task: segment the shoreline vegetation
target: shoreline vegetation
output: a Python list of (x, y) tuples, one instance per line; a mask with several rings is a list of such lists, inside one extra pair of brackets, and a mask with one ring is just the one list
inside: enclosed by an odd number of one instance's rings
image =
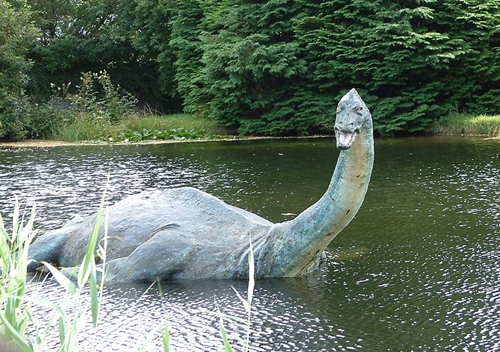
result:
[(450, 113), (450, 114), (442, 118), (434, 124), (432, 132), (434, 134), (454, 135), (471, 136), (479, 136), (500, 138), (500, 114), (496, 115), (477, 115), (461, 113)]
[[(236, 140), (264, 138), (288, 138), (324, 136), (332, 136), (334, 131), (332, 116), (322, 116), (323, 123), (309, 130), (292, 129), (295, 133), (279, 129), (273, 132), (269, 129), (266, 133), (248, 131), (236, 122), (225, 124), (219, 120), (207, 117), (202, 111), (192, 113), (162, 114), (146, 106), (137, 106), (138, 100), (131, 94), (111, 82), (111, 76), (104, 70), (97, 73), (87, 72), (81, 75), (81, 84), (75, 92), (70, 92), (70, 83), (59, 86), (52, 85), (53, 91), (51, 98), (45, 103), (25, 102), (23, 117), (24, 121), (3, 125), (0, 118), (0, 135), (4, 140), (21, 143), (3, 143), (0, 138), (0, 146), (49, 146), (75, 144), (79, 145), (94, 144), (150, 143), (178, 141)], [(476, 135), (500, 138), (500, 115), (481, 115), (477, 114), (449, 112), (433, 122), (428, 118), (428, 127), (420, 130), (391, 129), (393, 130), (376, 129), (376, 136), (388, 137), (429, 134), (446, 135)], [(375, 105), (375, 116), (380, 113)], [(43, 140), (36, 143), (32, 140)]]
[[(500, 8), (497, 1), (472, 0), (378, 1), (373, 3), (365, 1), (198, 1), (189, 0), (169, 1), (148, 0), (134, 1), (112, 1), (8, 0), (0, 3), (0, 138), (5, 140), (44, 139), (62, 139), (56, 135), (65, 128), (72, 141), (93, 139), (91, 127), (104, 119), (114, 125), (134, 115), (146, 116), (184, 112), (228, 127), (231, 133), (242, 135), (295, 136), (333, 133), (330, 112), (334, 112), (337, 101), (351, 88), (356, 88), (375, 116), (373, 123), (377, 136), (419, 135), (430, 133), (435, 122), (452, 112), (500, 115), (499, 59), (497, 49), (500, 45)], [(142, 130), (122, 131), (107, 138), (137, 139), (142, 137), (175, 138), (178, 134), (147, 129), (145, 134)], [(194, 133), (189, 128), (181, 134)], [(100, 129), (114, 127), (107, 124)]]
[[(40, 139), (27, 139), (19, 141), (0, 141), (0, 148), (9, 148), (40, 147), (45, 148), (59, 146), (103, 145), (153, 144), (164, 143), (220, 141), (233, 141), (280, 138), (323, 138), (333, 136), (328, 133), (304, 136), (240, 136), (213, 121), (190, 114), (158, 115), (143, 116), (131, 114), (125, 117), (117, 124), (111, 124), (94, 119), (86, 119), (76, 120), (64, 126), (50, 138)], [(477, 136), (495, 138), (500, 138), (500, 115), (478, 115), (453, 113), (436, 121), (427, 134), (433, 135), (446, 135)]]

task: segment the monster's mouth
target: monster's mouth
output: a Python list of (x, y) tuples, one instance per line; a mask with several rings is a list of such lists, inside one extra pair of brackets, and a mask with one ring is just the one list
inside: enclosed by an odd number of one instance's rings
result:
[(339, 150), (344, 150), (349, 149), (352, 145), (356, 137), (359, 133), (360, 132), (357, 128), (354, 132), (344, 132), (338, 129), (335, 130), (335, 131), (337, 147)]

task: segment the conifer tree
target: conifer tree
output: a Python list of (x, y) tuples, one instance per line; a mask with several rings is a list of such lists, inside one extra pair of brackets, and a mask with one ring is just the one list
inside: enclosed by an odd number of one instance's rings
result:
[(171, 39), (169, 45), (175, 57), (175, 74), (172, 78), (177, 82), (178, 92), (183, 100), (183, 106), (185, 111), (191, 113), (203, 112), (203, 105), (205, 100), (202, 96), (201, 90), (202, 86), (201, 80), (202, 64), (202, 43), (200, 39), (201, 27), (204, 14), (202, 7), (201, 8), (202, 1), (194, 0), (177, 0), (172, 8), (172, 20), (170, 24), (172, 29)]
[(209, 99), (207, 106), (210, 116), (227, 125), (239, 127), (240, 133), (267, 134), (279, 135), (285, 133), (291, 133), (308, 127), (297, 121), (293, 121), (294, 113), (280, 103), (292, 96), (296, 80), (305, 69), (305, 61), (299, 58), (300, 50), (295, 42), (291, 24), (294, 8), (291, 0), (252, 1), (236, 0), (230, 3), (216, 20), (215, 31), (206, 31), (202, 37), (203, 43), (203, 84)]
[(453, 61), (448, 70), (440, 77), (443, 82), (443, 90), (448, 92), (454, 110), (469, 110), (474, 113), (484, 113), (497, 114), (500, 108), (500, 1), (494, 0), (450, 0), (436, 3), (436, 25), (442, 30), (463, 43), (463, 50), (467, 54), (460, 56), (459, 60)]
[[(465, 53), (462, 39), (453, 37), (433, 25), (435, 12), (431, 6), (438, 2), (434, 0), (395, 1), (391, 0), (349, 1), (336, 0), (323, 3), (300, 2), (306, 11), (297, 19), (299, 38), (306, 50), (310, 64), (309, 78), (316, 82), (326, 96), (354, 87), (359, 88), (367, 102), (372, 107), (375, 127), (379, 132), (386, 133), (402, 129), (412, 131), (422, 130), (431, 123), (433, 118), (448, 111), (451, 106), (441, 89), (440, 76), (448, 69), (450, 64)], [(332, 90), (329, 94), (325, 89)]]
[(19, 139), (24, 137), (27, 132), (29, 124), (25, 109), (26, 101), (25, 91), (28, 80), (27, 73), (32, 63), (26, 59), (26, 54), (35, 37), (35, 30), (31, 24), (30, 19), (31, 13), (25, 1), (18, 1), (14, 6), (5, 0), (0, 0), (0, 138), (4, 138)]

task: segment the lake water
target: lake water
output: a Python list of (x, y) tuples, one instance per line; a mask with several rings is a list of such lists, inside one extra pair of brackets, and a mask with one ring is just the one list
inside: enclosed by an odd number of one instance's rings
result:
[[(361, 351), (500, 350), (500, 140), (450, 137), (400, 139), (378, 139), (375, 146), (376, 158), (370, 187), (363, 206), (354, 220), (329, 246), (329, 258), (320, 271), (303, 278), (257, 280), (253, 304), (250, 341), (251, 351)], [(43, 230), (59, 227), (76, 214), (89, 214), (96, 211), (104, 188), (108, 188), (107, 201), (110, 205), (128, 195), (147, 189), (192, 186), (214, 194), (225, 201), (256, 213), (275, 222), (289, 219), (317, 200), (326, 189), (338, 156), (333, 139), (272, 140), (151, 145), (58, 147), (47, 149), (0, 150), (0, 211), (8, 221), (16, 195), (26, 212), (36, 203), (38, 227)], [(106, 287), (100, 325), (96, 333), (88, 324), (81, 334), (83, 351), (95, 344), (98, 351), (136, 351), (150, 338), (148, 351), (162, 350), (161, 338), (156, 332), (163, 327), (167, 317), (173, 351), (223, 351), (215, 301), (225, 314), (245, 319), (244, 308), (231, 287), (245, 295), (246, 282), (221, 280), (162, 283), (161, 288), (137, 284)], [(233, 347), (239, 351), (245, 338), (245, 322), (226, 319), (225, 326)], [(39, 284), (31, 284), (28, 294), (45, 296), (55, 300), (65, 300), (63, 291), (50, 281), (38, 292)], [(47, 350), (53, 349), (55, 342), (49, 342)]]

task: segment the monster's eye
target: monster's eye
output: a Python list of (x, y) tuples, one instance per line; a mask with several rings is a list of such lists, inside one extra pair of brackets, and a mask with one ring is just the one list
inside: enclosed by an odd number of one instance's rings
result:
[(357, 107), (354, 109), (356, 113), (361, 114), (363, 113), (363, 107)]

